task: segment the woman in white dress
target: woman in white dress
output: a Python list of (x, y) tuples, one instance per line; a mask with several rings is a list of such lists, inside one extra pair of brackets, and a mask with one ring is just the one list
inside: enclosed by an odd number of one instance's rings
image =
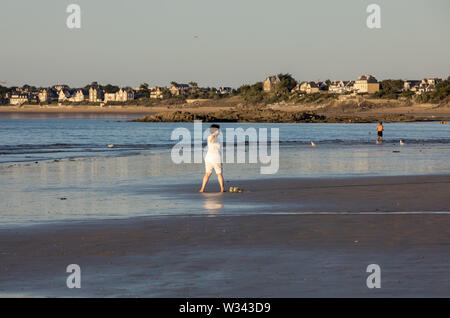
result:
[(210, 130), (211, 134), (208, 138), (207, 144), (208, 148), (207, 153), (205, 157), (205, 174), (203, 180), (202, 186), (199, 192), (204, 192), (207, 183), (211, 175), (213, 170), (216, 172), (220, 186), (221, 192), (225, 192), (224, 187), (224, 183), (222, 173), (221, 144), (218, 142), (217, 137), (220, 133), (220, 126), (215, 124), (210, 126)]

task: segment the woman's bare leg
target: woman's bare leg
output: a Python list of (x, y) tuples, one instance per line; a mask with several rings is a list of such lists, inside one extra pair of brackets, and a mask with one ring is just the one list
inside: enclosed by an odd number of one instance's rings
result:
[(221, 174), (217, 174), (219, 183), (221, 188), (221, 192), (225, 192), (224, 185), (224, 180), (222, 174), (220, 173)]
[(204, 192), (204, 190), (209, 179), (211, 175), (211, 173), (205, 173), (203, 180), (202, 186), (199, 192)]

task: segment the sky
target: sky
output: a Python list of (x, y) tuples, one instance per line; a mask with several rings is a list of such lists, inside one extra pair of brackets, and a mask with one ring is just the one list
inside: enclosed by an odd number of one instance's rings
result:
[[(297, 80), (356, 79), (359, 74), (373, 74), (380, 80), (389, 78), (420, 79), (427, 77), (446, 77), (450, 75), (450, 0), (323, 0), (319, 1), (289, 0), (84, 0), (0, 0), (0, 23), (2, 38), (0, 46), (0, 85), (15, 86), (26, 84), (40, 86), (67, 84), (73, 87), (81, 87), (93, 82), (135, 87), (143, 83), (165, 86), (174, 81), (181, 83), (196, 82), (201, 86), (227, 86), (236, 87), (261, 81), (270, 74), (291, 73)], [(369, 29), (366, 24), (367, 14), (366, 9), (369, 4), (378, 4), (381, 9), (381, 29)], [(65, 23), (69, 14), (65, 9), (72, 3), (81, 6), (81, 29), (69, 29)]]

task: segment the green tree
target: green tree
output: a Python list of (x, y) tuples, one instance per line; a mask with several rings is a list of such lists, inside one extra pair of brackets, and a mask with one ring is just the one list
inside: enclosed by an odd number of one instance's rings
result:
[(120, 89), (119, 87), (114, 85), (108, 84), (107, 85), (103, 87), (104, 91), (107, 93), (115, 93), (119, 91)]
[(287, 73), (285, 74), (278, 74), (279, 80), (280, 78), (280, 83), (278, 87), (280, 91), (281, 90), (284, 90), (288, 92), (289, 92), (297, 85), (297, 81), (293, 78), (291, 74)]
[(404, 97), (408, 98), (412, 98), (415, 94), (415, 92), (406, 90), (404, 91), (400, 94)]
[(9, 92), (10, 89), (7, 87), (3, 87), (5, 86), (0, 85), (0, 97), (4, 96), (5, 94)]
[(402, 94), (404, 84), (403, 80), (396, 80), (389, 79), (381, 81), (380, 86), (380, 90), (372, 95), (372, 97), (378, 98), (391, 99), (396, 99), (398, 98), (400, 94)]
[(402, 91), (404, 84), (403, 80), (393, 80), (389, 79), (387, 80), (383, 80), (381, 83), (381, 90), (386, 94), (394, 93), (398, 93), (401, 91)]
[(142, 83), (139, 88), (140, 88), (138, 95), (140, 97), (149, 98), (150, 96), (149, 84), (145, 83)]
[(241, 86), (238, 90), (238, 94), (248, 103), (254, 104), (263, 103), (266, 99), (268, 94), (263, 91), (263, 84), (262, 82), (258, 82), (254, 84), (250, 86), (251, 85), (245, 85)]
[(450, 82), (448, 79), (443, 81), (436, 84), (434, 91), (430, 92), (429, 91), (431, 101), (437, 103), (441, 102), (445, 100), (449, 101), (450, 89)]
[(148, 90), (149, 86), (149, 84), (147, 83), (143, 83), (140, 85), (140, 89), (144, 90)]
[(246, 84), (241, 86), (236, 90), (236, 92), (237, 94), (242, 95), (246, 93), (250, 88), (250, 85)]
[(92, 83), (85, 86), (84, 89), (87, 90), (88, 90), (92, 87), (98, 87), (101, 85), (97, 84), (99, 83), (95, 81), (93, 82)]

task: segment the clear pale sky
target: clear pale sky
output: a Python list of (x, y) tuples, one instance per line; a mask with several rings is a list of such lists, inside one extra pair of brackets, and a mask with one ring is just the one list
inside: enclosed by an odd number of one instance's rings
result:
[[(262, 80), (268, 75), (289, 72), (298, 80), (355, 79), (359, 74), (372, 73), (380, 80), (388, 78), (419, 79), (426, 77), (447, 77), (450, 73), (450, 0), (328, 0), (314, 1), (292, 0), (82, 0), (0, 0), (0, 22), (2, 38), (0, 43), (0, 82), (6, 81), (8, 86), (27, 84), (41, 86), (65, 83), (75, 87), (85, 85), (94, 81), (134, 87), (145, 81), (152, 85), (168, 85), (170, 81), (185, 82), (194, 81), (203, 86), (237, 86)], [(72, 3), (81, 5), (81, 29), (71, 30), (66, 27), (66, 6)], [(381, 6), (381, 29), (368, 29), (366, 8), (371, 2)]]

